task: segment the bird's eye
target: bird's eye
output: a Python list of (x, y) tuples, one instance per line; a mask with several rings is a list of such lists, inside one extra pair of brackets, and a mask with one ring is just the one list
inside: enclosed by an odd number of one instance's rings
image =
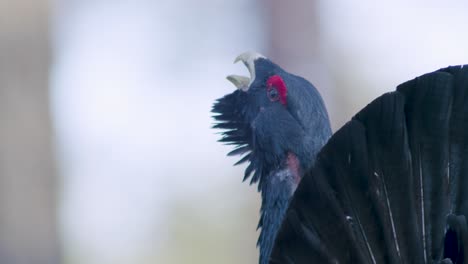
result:
[(268, 98), (273, 102), (278, 101), (284, 106), (288, 105), (287, 104), (287, 91), (288, 91), (285, 83), (282, 78), (278, 75), (273, 75), (267, 80), (266, 84), (267, 90), (266, 90)]
[(279, 98), (279, 94), (278, 90), (274, 87), (270, 87), (269, 89), (268, 87), (267, 94), (269, 99), (273, 102), (273, 101), (277, 101)]

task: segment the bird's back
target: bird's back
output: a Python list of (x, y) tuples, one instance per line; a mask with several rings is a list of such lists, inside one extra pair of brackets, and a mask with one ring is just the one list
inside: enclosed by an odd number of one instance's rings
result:
[(395, 92), (388, 93), (378, 98), (353, 117), (345, 126), (335, 133), (319, 154), (315, 166), (304, 177), (294, 195), (276, 240), (269, 263), (468, 263), (468, 234), (465, 216), (468, 216), (468, 127), (468, 67), (456, 66), (430, 73), (400, 85)]

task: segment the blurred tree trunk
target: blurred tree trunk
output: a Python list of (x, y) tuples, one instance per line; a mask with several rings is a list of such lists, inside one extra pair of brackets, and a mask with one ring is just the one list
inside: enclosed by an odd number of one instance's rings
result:
[(45, 0), (0, 0), (0, 262), (8, 264), (54, 264), (60, 262), (60, 249), (57, 229), (56, 198), (56, 178), (51, 140), (51, 127), (48, 98), (48, 83), (50, 58), (49, 45), (49, 2)]
[[(315, 0), (300, 0), (294, 1), (272, 0), (261, 0), (266, 9), (266, 25), (269, 32), (269, 49), (268, 56), (274, 61), (280, 65), (289, 72), (302, 76), (311, 82), (320, 92), (326, 104), (330, 116), (333, 116), (334, 108), (333, 99), (333, 84), (330, 78), (329, 72), (325, 64), (321, 55), (321, 48), (322, 40), (320, 32), (320, 26), (319, 1)], [(332, 127), (337, 127), (335, 126), (332, 121)]]
[(319, 53), (320, 37), (318, 23), (318, 12), (317, 7), (318, 1), (314, 0), (301, 0), (293, 1), (271, 0), (262, 0), (267, 8), (267, 23), (269, 34), (270, 53), (279, 62), (283, 65), (285, 64), (303, 71), (308, 71), (303, 68), (307, 65), (313, 65), (320, 58)]

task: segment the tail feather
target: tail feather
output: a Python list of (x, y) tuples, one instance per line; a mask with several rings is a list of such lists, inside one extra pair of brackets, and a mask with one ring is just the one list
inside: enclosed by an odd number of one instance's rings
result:
[(305, 175), (291, 202), (271, 256), (271, 263), (463, 263), (468, 263), (467, 226), (465, 216), (468, 216), (468, 95), (468, 67), (450, 67), (417, 78), (400, 85), (395, 92), (386, 94), (373, 101), (333, 136), (319, 154), (315, 167)]
[(419, 237), (416, 238), (423, 244), (424, 261), (439, 259), (443, 253), (443, 241), (445, 230), (446, 218), (449, 212), (450, 203), (448, 194), (449, 170), (449, 148), (450, 144), (449, 129), (453, 97), (453, 75), (445, 72), (438, 72), (422, 76), (399, 86), (397, 90), (406, 96), (406, 105), (405, 110), (410, 141), (410, 148), (413, 165), (414, 190), (415, 194), (417, 224)]
[(387, 94), (370, 104), (365, 110), (357, 114), (355, 119), (362, 123), (366, 130), (366, 137), (369, 163), (368, 170), (365, 175), (371, 183), (367, 191), (371, 199), (370, 205), (375, 208), (376, 215), (372, 220), (377, 221), (382, 232), (384, 247), (380, 249), (386, 257), (385, 262), (394, 263), (400, 263), (405, 259), (410, 259), (412, 263), (418, 263), (419, 256), (415, 256), (414, 252), (418, 245), (415, 239), (415, 229), (416, 219), (412, 213), (415, 209), (415, 204), (410, 202), (413, 194), (411, 171), (411, 158), (409, 153), (404, 111), (404, 98), (399, 92)]

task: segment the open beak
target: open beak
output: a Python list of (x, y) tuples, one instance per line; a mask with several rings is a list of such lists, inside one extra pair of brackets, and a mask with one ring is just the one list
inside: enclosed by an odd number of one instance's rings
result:
[(232, 83), (239, 89), (243, 91), (248, 91), (249, 88), (252, 83), (255, 79), (255, 61), (259, 58), (266, 58), (266, 57), (258, 53), (252, 52), (245, 52), (236, 57), (237, 58), (234, 60), (234, 64), (240, 61), (242, 61), (249, 71), (250, 75), (250, 78), (245, 76), (235, 75), (231, 75), (227, 76), (227, 79)]

